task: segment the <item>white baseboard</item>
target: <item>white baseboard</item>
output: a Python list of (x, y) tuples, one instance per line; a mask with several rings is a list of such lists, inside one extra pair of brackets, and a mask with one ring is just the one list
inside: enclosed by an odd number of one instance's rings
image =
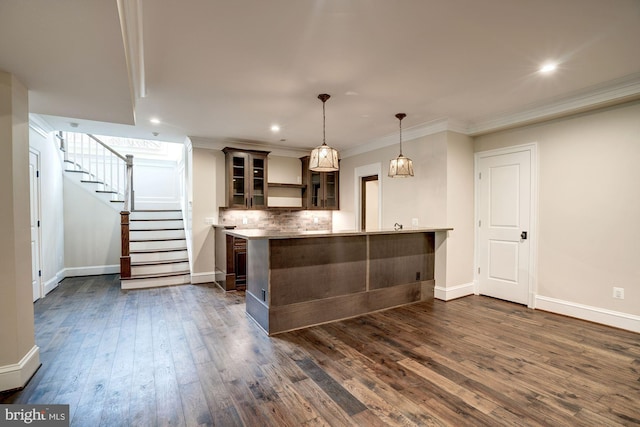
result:
[(39, 347), (34, 345), (31, 349), (18, 363), (4, 366), (0, 366), (0, 391), (3, 391), (17, 389), (24, 387), (29, 380), (40, 366), (39, 351)]
[(215, 272), (206, 272), (202, 273), (192, 273), (191, 276), (191, 283), (193, 284), (210, 283), (215, 282)]
[(602, 324), (639, 333), (640, 333), (640, 316), (619, 312), (557, 299), (538, 295), (537, 294), (535, 308), (580, 319)]
[(466, 296), (474, 294), (474, 283), (472, 282), (470, 283), (448, 287), (435, 286), (434, 291), (434, 298), (442, 300), (447, 301)]
[(92, 266), (80, 267), (64, 268), (64, 276), (67, 277), (90, 276), (95, 275), (114, 274), (118, 274), (120, 271), (120, 265), (104, 265), (100, 266)]
[(58, 287), (58, 284), (66, 277), (65, 275), (65, 271), (64, 269), (57, 272), (54, 277), (44, 283), (44, 294), (45, 296), (53, 290)]

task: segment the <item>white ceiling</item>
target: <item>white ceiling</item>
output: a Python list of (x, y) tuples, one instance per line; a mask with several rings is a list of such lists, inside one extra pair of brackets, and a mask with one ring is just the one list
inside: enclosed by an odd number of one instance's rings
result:
[[(605, 104), (640, 98), (640, 0), (269, 0), (121, 0), (123, 15), (119, 15), (117, 0), (0, 0), (0, 69), (11, 72), (30, 89), (30, 112), (41, 114), (55, 129), (70, 130), (69, 122), (79, 123), (78, 131), (122, 135), (181, 142), (188, 136), (225, 143), (240, 141), (307, 149), (322, 142), (322, 105), (316, 95), (325, 92), (332, 95), (327, 104), (327, 142), (344, 152), (354, 152), (397, 137), (397, 112), (408, 114), (402, 125), (409, 135), (444, 127), (471, 134)], [(546, 76), (536, 71), (544, 61), (558, 61), (559, 69)], [(283, 128), (277, 135), (269, 130), (274, 122)], [(158, 117), (163, 123), (153, 126), (149, 118)]]

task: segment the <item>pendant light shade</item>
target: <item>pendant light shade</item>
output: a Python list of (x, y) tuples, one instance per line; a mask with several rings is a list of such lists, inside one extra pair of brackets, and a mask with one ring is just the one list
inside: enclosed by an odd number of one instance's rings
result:
[(388, 176), (392, 178), (414, 177), (413, 165), (412, 160), (402, 155), (402, 119), (406, 117), (406, 114), (402, 113), (399, 113), (394, 116), (399, 119), (400, 139), (400, 152), (398, 157), (390, 161), (389, 171)]
[(326, 144), (325, 119), (325, 103), (331, 96), (327, 94), (321, 94), (317, 97), (323, 102), (323, 144), (313, 149), (310, 156), (309, 167), (310, 170), (318, 172), (330, 172), (339, 170), (338, 151)]

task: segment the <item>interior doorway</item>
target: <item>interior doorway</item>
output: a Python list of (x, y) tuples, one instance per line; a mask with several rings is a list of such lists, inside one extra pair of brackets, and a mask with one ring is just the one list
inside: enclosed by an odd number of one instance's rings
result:
[(361, 230), (375, 230), (379, 228), (379, 186), (378, 175), (370, 175), (361, 177), (361, 207)]
[(30, 222), (31, 244), (32, 270), (32, 289), (34, 302), (42, 297), (41, 268), (41, 249), (40, 226), (40, 192), (39, 171), (40, 157), (39, 152), (30, 149), (29, 156), (30, 199)]
[(529, 145), (499, 150), (477, 153), (476, 158), (477, 186), (477, 253), (479, 293), (485, 295), (531, 306), (533, 302), (532, 282), (533, 260), (532, 239), (537, 238), (533, 229), (535, 206), (534, 198), (536, 182), (534, 172), (535, 146)]

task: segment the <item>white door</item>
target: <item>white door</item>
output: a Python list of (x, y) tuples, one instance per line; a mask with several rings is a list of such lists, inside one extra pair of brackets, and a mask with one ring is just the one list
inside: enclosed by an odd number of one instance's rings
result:
[(40, 212), (39, 159), (39, 154), (30, 150), (29, 157), (30, 193), (30, 219), (31, 241), (32, 269), (32, 280), (33, 300), (34, 302), (42, 296), (41, 285), (40, 242)]
[(522, 304), (528, 304), (530, 280), (531, 195), (532, 191), (531, 165), (532, 153), (528, 148), (524, 150), (504, 154), (488, 155), (479, 154), (477, 175), (478, 183), (478, 241), (479, 293), (485, 295)]

